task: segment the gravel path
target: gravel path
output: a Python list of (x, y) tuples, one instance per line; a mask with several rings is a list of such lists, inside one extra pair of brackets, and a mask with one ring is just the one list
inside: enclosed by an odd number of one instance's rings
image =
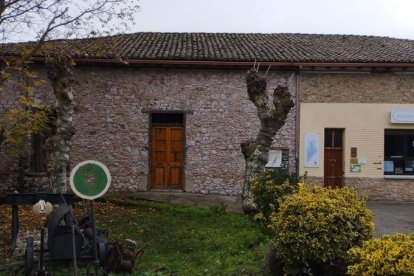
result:
[(402, 233), (409, 234), (414, 232), (414, 203), (380, 202), (368, 202), (367, 207), (375, 213), (375, 223), (376, 231), (375, 236), (377, 237), (381, 236), (385, 234)]

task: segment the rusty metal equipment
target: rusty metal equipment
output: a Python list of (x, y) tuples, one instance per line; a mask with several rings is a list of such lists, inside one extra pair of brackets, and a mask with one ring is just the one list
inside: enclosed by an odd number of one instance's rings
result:
[[(41, 232), (41, 239), (40, 250), (36, 258), (33, 242), (33, 237), (29, 237), (26, 242), (25, 257), (25, 267), (26, 275), (49, 275), (43, 264), (47, 261), (75, 261), (75, 271), (77, 270), (76, 261), (85, 261), (91, 263), (95, 269), (95, 276), (98, 266), (106, 271), (104, 273), (117, 272), (132, 273), (139, 258), (143, 254), (143, 250), (138, 250), (134, 241), (127, 240), (121, 243), (115, 242), (108, 242), (106, 239), (105, 231), (98, 229), (94, 238), (93, 223), (95, 221), (88, 216), (83, 217), (77, 224), (72, 217), (72, 207), (66, 204), (62, 204), (50, 214), (45, 228), (47, 228), (47, 239), (44, 238), (44, 228)], [(95, 259), (95, 255), (94, 251), (96, 251), (98, 264), (94, 263)], [(86, 275), (94, 275), (89, 272), (90, 266)], [(47, 241), (47, 246), (44, 245), (46, 239)]]
[[(45, 256), (46, 251), (50, 260), (72, 260), (76, 255), (76, 258), (80, 257), (80, 252), (83, 242), (83, 236), (78, 231), (72, 232), (74, 224), (71, 213), (72, 207), (67, 204), (60, 204), (58, 208), (54, 209), (49, 216), (46, 224), (41, 229), (40, 252), (39, 250), (38, 264), (36, 268), (34, 266), (34, 258), (35, 258), (33, 242), (33, 237), (28, 237), (26, 241), (25, 258), (25, 267), (26, 275), (46, 275), (47, 272), (44, 266)], [(47, 229), (47, 251), (45, 247), (45, 229)]]
[(23, 205), (32, 205), (42, 200), (49, 202), (52, 204), (59, 204), (66, 203), (73, 206), (73, 194), (63, 194), (41, 193), (8, 193), (7, 196), (6, 202), (12, 206), (12, 220), (11, 224), (12, 232), (12, 243), (11, 247), (13, 252), (16, 247), (16, 242), (19, 230), (19, 225), (18, 206)]
[(75, 251), (77, 257), (79, 257), (83, 241), (83, 237), (79, 231), (75, 231), (74, 235), (75, 245), (73, 247), (72, 236), (72, 227), (74, 222), (70, 214), (71, 210), (71, 207), (65, 204), (61, 204), (58, 208), (53, 211), (50, 216), (47, 224), (48, 234), (48, 248), (51, 260), (69, 260), (73, 258), (73, 251)]
[(143, 255), (144, 251), (142, 250), (136, 250), (137, 246), (135, 241), (130, 240), (126, 240), (122, 243), (112, 242), (107, 253), (106, 260), (104, 267), (105, 271), (109, 273), (109, 272), (114, 271), (121, 272), (132, 273), (135, 267), (137, 260)]
[[(88, 201), (90, 206), (91, 216), (83, 218), (78, 225), (75, 223), (72, 211), (72, 207), (66, 204), (62, 204), (50, 214), (47, 225), (48, 233), (48, 252), (51, 260), (73, 260), (74, 270), (74, 274), (78, 276), (77, 260), (85, 259), (89, 260), (89, 264), (87, 272), (89, 276), (89, 269), (92, 267), (94, 271), (94, 275), (97, 276), (100, 268), (104, 268), (106, 273), (113, 272), (121, 272), (132, 273), (139, 257), (143, 254), (143, 250), (137, 250), (135, 241), (127, 240), (122, 243), (112, 242), (107, 241), (103, 231), (96, 228), (95, 211), (95, 199), (105, 194), (109, 187), (111, 182), (111, 176), (107, 167), (101, 162), (94, 160), (86, 160), (78, 164), (72, 169), (69, 180), (72, 191), (81, 198)], [(33, 239), (28, 239), (26, 250), (26, 274), (30, 275), (33, 271), (34, 261)], [(41, 246), (39, 263), (36, 275), (45, 275), (46, 270), (43, 265), (45, 248), (44, 245), (44, 230), (42, 227), (41, 234)], [(43, 200), (35, 210), (42, 210), (41, 214), (45, 213), (45, 204)]]

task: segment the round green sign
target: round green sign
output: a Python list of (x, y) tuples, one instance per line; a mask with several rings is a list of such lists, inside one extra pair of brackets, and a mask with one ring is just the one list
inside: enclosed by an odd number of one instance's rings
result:
[(82, 198), (91, 200), (99, 197), (103, 195), (108, 189), (111, 181), (111, 177), (109, 171), (105, 165), (100, 162), (92, 160), (88, 160), (80, 163), (71, 171), (70, 180), (70, 184), (73, 192), (77, 195)]

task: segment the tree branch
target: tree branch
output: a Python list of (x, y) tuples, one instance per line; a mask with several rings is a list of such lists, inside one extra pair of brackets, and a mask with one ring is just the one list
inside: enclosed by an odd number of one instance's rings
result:
[(268, 102), (268, 98), (266, 88), (267, 84), (265, 79), (256, 69), (252, 68), (248, 72), (246, 76), (247, 92), (248, 92), (249, 100), (253, 102), (258, 109), (265, 109), (267, 106)]

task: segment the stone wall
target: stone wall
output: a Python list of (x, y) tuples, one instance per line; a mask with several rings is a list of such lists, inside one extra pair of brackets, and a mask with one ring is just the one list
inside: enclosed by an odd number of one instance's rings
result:
[(366, 197), (370, 200), (380, 200), (403, 201), (414, 201), (414, 180), (402, 180), (378, 178), (346, 178), (345, 181), (346, 186), (355, 187), (361, 195)]
[[(18, 160), (9, 155), (4, 152), (0, 152), (0, 192), (10, 191), (14, 191), (17, 186), (18, 164)], [(17, 100), (17, 93), (18, 85), (16, 85), (16, 81), (12, 81), (5, 86), (0, 92), (0, 119), (3, 119), (5, 115), (5, 110), (10, 109), (14, 107)]]
[[(183, 190), (191, 192), (209, 194), (240, 195), (244, 174), (244, 161), (240, 149), (240, 142), (254, 137), (258, 130), (259, 124), (254, 105), (248, 100), (244, 79), (245, 71), (216, 70), (160, 69), (113, 67), (85, 67), (78, 67), (77, 74), (78, 84), (75, 88), (75, 100), (77, 105), (74, 123), (76, 130), (73, 140), (71, 163), (72, 167), (79, 162), (88, 159), (96, 159), (106, 164), (111, 171), (113, 182), (110, 192), (130, 192), (146, 190), (150, 187), (149, 178), (149, 111), (186, 111), (185, 128), (186, 138), (185, 155), (185, 177)], [(278, 132), (273, 148), (289, 149), (289, 162), (290, 172), (294, 173), (296, 166), (295, 137), (296, 107), (291, 110), (286, 125)], [(278, 82), (286, 81), (290, 74), (269, 72), (267, 78), (270, 93)], [(295, 103), (296, 84), (294, 79), (289, 86)]]
[[(27, 158), (23, 157), (18, 158), (5, 151), (3, 153), (0, 148), (0, 192), (31, 191), (38, 189), (45, 190), (45, 177), (39, 177), (31, 178), (26, 175), (28, 162)], [(16, 75), (11, 80), (4, 83), (0, 92), (0, 118), (3, 119), (7, 110), (17, 107), (18, 98), (22, 90), (23, 80)], [(47, 83), (43, 86), (38, 88), (34, 88), (34, 100), (37, 102), (41, 102), (50, 106), (54, 100), (50, 85)], [(38, 72), (41, 79), (46, 79), (45, 71), (36, 66), (34, 70)], [(33, 185), (33, 183), (39, 183), (39, 185)], [(29, 138), (27, 142), (31, 142)]]
[(0, 193), (8, 191), (14, 191), (16, 186), (17, 178), (18, 171), (17, 160), (4, 153), (0, 153)]
[(300, 77), (300, 101), (306, 103), (397, 103), (404, 104), (412, 101), (414, 94), (414, 75), (410, 74), (376, 73), (369, 74), (367, 73), (346, 73), (342, 74), (336, 73), (325, 74), (317, 73), (303, 73)]
[[(344, 185), (346, 187), (352, 187), (356, 189), (359, 195), (364, 197), (369, 200), (378, 201), (395, 201), (414, 202), (414, 181), (410, 180), (405, 180), (389, 179), (379, 178), (357, 177), (349, 177), (345, 178)], [(319, 186), (323, 186), (323, 178), (319, 177), (309, 177), (309, 183), (315, 184)]]

